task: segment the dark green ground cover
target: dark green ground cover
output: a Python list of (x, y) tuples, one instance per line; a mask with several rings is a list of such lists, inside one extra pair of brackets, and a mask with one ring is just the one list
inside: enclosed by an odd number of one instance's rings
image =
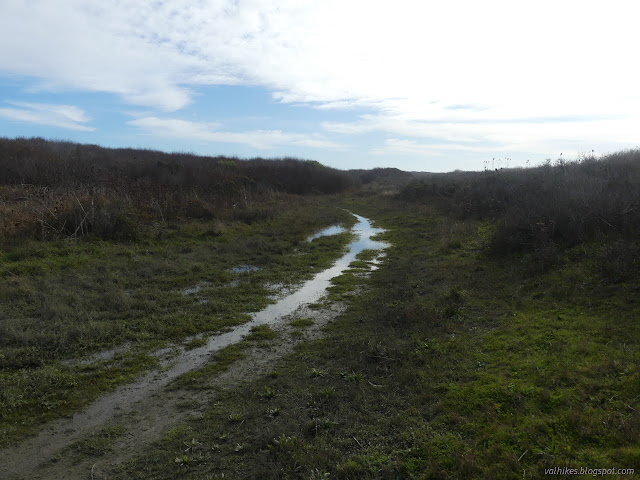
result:
[[(640, 172), (638, 151), (523, 170), (432, 175), (403, 188), (395, 198), (386, 187), (373, 181), (353, 197), (300, 197), (279, 193), (273, 176), (283, 167), (294, 180), (298, 171), (312, 174), (317, 165), (308, 162), (252, 163), (256, 174), (266, 167), (265, 181), (248, 181), (228, 159), (199, 160), (175, 156), (157, 161), (156, 152), (146, 152), (144, 162), (136, 163), (134, 151), (111, 151), (60, 144), (31, 154), (40, 141), (8, 142), (9, 185), (0, 187), (0, 228), (4, 237), (0, 257), (0, 445), (34, 431), (45, 420), (73, 412), (97, 396), (157, 364), (150, 351), (169, 342), (184, 342), (189, 349), (203, 341), (193, 334), (214, 332), (247, 319), (246, 313), (266, 305), (269, 285), (298, 281), (327, 266), (349, 239), (344, 235), (305, 243), (304, 238), (318, 228), (350, 219), (336, 204), (354, 210), (389, 230), (384, 238), (392, 244), (384, 264), (366, 281), (360, 274), (370, 257), (365, 253), (335, 282), (326, 301), (348, 301), (349, 309), (327, 328), (324, 339), (304, 342), (261, 378), (230, 390), (217, 392), (204, 417), (173, 429), (114, 473), (112, 478), (342, 478), (539, 478), (549, 467), (640, 468), (640, 328), (638, 243)], [(172, 389), (214, 389), (212, 379), (243, 354), (244, 344), (220, 351), (214, 363), (175, 382)], [(110, 165), (118, 167), (120, 153), (129, 179), (121, 185), (92, 183), (91, 162), (107, 153)], [(66, 179), (89, 178), (88, 183), (66, 183), (47, 177), (36, 185), (20, 183), (23, 175), (36, 173), (52, 148), (60, 165), (43, 173), (63, 172)], [(102, 455), (122, 431), (115, 426), (77, 444), (71, 449), (84, 456)], [(64, 362), (118, 346), (126, 347), (107, 360), (87, 365)], [(218, 183), (201, 186), (188, 171), (206, 169)], [(254, 265), (257, 271), (233, 275), (231, 267)], [(275, 333), (257, 330), (253, 341), (265, 342)], [(322, 181), (341, 178), (342, 174), (325, 170)], [(73, 154), (83, 157), (78, 174)], [(183, 290), (197, 286), (199, 291), (184, 295)]]
[[(256, 311), (269, 304), (273, 292), (268, 285), (291, 285), (330, 265), (350, 239), (348, 234), (326, 237), (307, 243), (305, 237), (326, 226), (337, 223), (352, 224), (353, 217), (331, 205), (333, 201), (319, 197), (301, 197), (286, 204), (265, 205), (275, 212), (270, 221), (186, 221), (139, 226), (137, 241), (106, 241), (93, 237), (65, 240), (5, 242), (0, 251), (0, 423), (0, 445), (20, 437), (45, 420), (74, 411), (101, 393), (132, 379), (137, 374), (158, 364), (150, 352), (170, 342), (181, 342), (191, 335), (212, 333), (247, 320), (249, 312)], [(115, 347), (125, 347), (109, 359), (85, 364), (67, 363)], [(234, 274), (230, 269), (243, 265), (255, 266), (258, 270)], [(199, 287), (197, 292), (184, 295), (184, 289)]]
[[(115, 478), (289, 478), (294, 479), (485, 478), (540, 478), (549, 466), (640, 468), (640, 401), (640, 334), (637, 274), (615, 284), (603, 271), (598, 255), (606, 239), (562, 250), (549, 268), (539, 269), (536, 255), (527, 252), (496, 256), (490, 248), (495, 228), (489, 221), (451, 219), (433, 207), (368, 197), (351, 201), (350, 207), (388, 229), (385, 239), (392, 243), (385, 262), (350, 300), (348, 311), (328, 327), (325, 339), (304, 343), (260, 379), (230, 391), (219, 392), (204, 418), (166, 433), (165, 438), (123, 466)], [(353, 278), (335, 284), (357, 286)]]

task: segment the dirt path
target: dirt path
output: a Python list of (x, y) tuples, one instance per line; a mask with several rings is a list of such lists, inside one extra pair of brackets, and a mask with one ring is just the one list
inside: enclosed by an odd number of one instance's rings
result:
[[(174, 377), (168, 380), (166, 375), (153, 371), (144, 382), (136, 382), (136, 386), (126, 386), (104, 397), (85, 411), (77, 413), (73, 418), (60, 420), (51, 423), (38, 436), (28, 439), (17, 446), (0, 452), (0, 477), (7, 480), (20, 479), (63, 479), (67, 480), (106, 479), (115, 467), (138, 453), (146, 445), (160, 438), (164, 432), (189, 418), (200, 416), (209, 404), (216, 401), (215, 390), (200, 391), (164, 388)], [(301, 306), (290, 318), (302, 317), (313, 319), (314, 325), (305, 329), (303, 337), (289, 334), (293, 329), (285, 321), (273, 329), (281, 332), (270, 348), (251, 347), (246, 358), (234, 362), (229, 369), (212, 379), (212, 385), (223, 388), (232, 388), (269, 370), (277, 359), (293, 351), (296, 344), (305, 339), (319, 338), (325, 325), (336, 318), (345, 307), (337, 303), (317, 311)], [(87, 456), (79, 459), (77, 454), (68, 451), (70, 446), (110, 426), (124, 426), (125, 432), (118, 436), (107, 453), (99, 457)]]
[[(162, 432), (180, 423), (188, 417), (200, 415), (209, 403), (215, 400), (215, 394), (190, 390), (166, 389), (169, 384), (185, 373), (205, 366), (213, 353), (242, 340), (254, 326), (267, 325), (281, 332), (276, 345), (269, 349), (253, 348), (247, 358), (234, 362), (228, 370), (214, 379), (214, 386), (230, 388), (255, 377), (292, 349), (302, 339), (321, 335), (322, 328), (345, 307), (337, 303), (323, 310), (311, 310), (304, 305), (317, 301), (325, 295), (333, 277), (340, 276), (363, 249), (383, 250), (387, 245), (371, 238), (383, 230), (373, 228), (367, 219), (354, 214), (359, 222), (351, 229), (355, 236), (346, 253), (331, 267), (319, 273), (295, 291), (281, 298), (261, 311), (254, 313), (251, 321), (209, 339), (203, 346), (189, 350), (164, 351), (165, 358), (160, 358), (161, 370), (153, 372), (100, 398), (86, 409), (69, 418), (51, 422), (37, 435), (0, 452), (0, 479), (90, 479), (107, 478), (110, 469), (139, 452), (143, 446), (161, 437)], [(125, 430), (115, 437), (107, 453), (97, 459), (78, 456), (73, 449), (75, 442), (92, 440), (92, 435), (114, 426)], [(311, 318), (314, 322), (303, 337), (289, 335), (289, 321), (297, 317)]]

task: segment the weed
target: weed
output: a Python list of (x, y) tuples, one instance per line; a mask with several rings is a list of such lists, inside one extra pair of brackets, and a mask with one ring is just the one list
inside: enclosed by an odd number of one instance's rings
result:
[(252, 327), (250, 335), (245, 338), (250, 341), (262, 341), (271, 340), (278, 337), (278, 333), (272, 329), (267, 325), (261, 325)]
[(311, 471), (309, 477), (308, 475), (307, 480), (326, 480), (330, 478), (331, 474), (328, 472), (326, 472), (316, 468)]
[(335, 397), (336, 396), (336, 392), (333, 387), (328, 387), (320, 392), (320, 395), (323, 399), (328, 400)]
[(266, 386), (265, 386), (261, 394), (262, 398), (267, 399), (271, 399), (275, 397), (276, 395), (276, 391), (270, 387)]
[(276, 407), (271, 407), (267, 409), (266, 414), (267, 416), (272, 418), (280, 415), (281, 411), (280, 408)]
[(340, 372), (340, 376), (346, 380), (350, 382), (354, 382), (356, 383), (360, 382), (363, 378), (363, 375), (359, 373), (353, 372), (349, 373), (345, 372)]
[(233, 412), (235, 413), (231, 413), (228, 418), (233, 423), (239, 423), (244, 422), (244, 418), (242, 414), (237, 412)]
[(314, 324), (313, 320), (312, 320), (308, 318), (299, 318), (290, 322), (290, 325), (296, 327), (308, 327), (313, 325)]
[(189, 350), (201, 347), (207, 344), (207, 338), (203, 336), (204, 337), (196, 337), (190, 340), (185, 346), (186, 349)]

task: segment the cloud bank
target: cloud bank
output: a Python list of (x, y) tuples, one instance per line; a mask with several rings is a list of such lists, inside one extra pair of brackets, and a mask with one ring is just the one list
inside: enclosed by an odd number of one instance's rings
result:
[(85, 125), (90, 120), (86, 115), (84, 111), (74, 106), (68, 105), (58, 105), (8, 101), (7, 103), (19, 108), (4, 108), (0, 107), (0, 116), (18, 121), (59, 127), (72, 130), (83, 131), (91, 131), (95, 128)]
[[(149, 0), (104, 2), (93, 0), (5, 0), (0, 21), (0, 40), (9, 47), (0, 50), (0, 74), (30, 76), (39, 79), (36, 90), (110, 92), (129, 104), (166, 114), (184, 109), (195, 100), (194, 89), (211, 85), (245, 85), (266, 87), (277, 101), (325, 111), (367, 108), (373, 111), (350, 123), (325, 122), (315, 137), (304, 138), (271, 130), (236, 135), (239, 141), (259, 147), (284, 142), (331, 147), (354, 135), (376, 131), (388, 136), (383, 152), (427, 151), (415, 145), (443, 145), (443, 152), (453, 148), (544, 152), (564, 141), (590, 147), (597, 144), (635, 145), (638, 139), (634, 127), (640, 119), (639, 71), (635, 63), (636, 25), (633, 2), (613, 0), (609, 2), (540, 0), (534, 4), (499, 0), (433, 2), (357, 0), (348, 1), (186, 0)], [(164, 132), (185, 136), (185, 125), (154, 114), (130, 124), (147, 128), (155, 121)], [(210, 125), (189, 125), (190, 137), (213, 141), (233, 138), (233, 133), (222, 134)], [(27, 110), (3, 109), (1, 115), (16, 118)], [(85, 122), (72, 120), (69, 124), (81, 129)]]

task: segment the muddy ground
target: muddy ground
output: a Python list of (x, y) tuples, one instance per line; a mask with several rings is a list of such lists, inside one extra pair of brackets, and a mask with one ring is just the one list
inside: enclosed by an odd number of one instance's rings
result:
[[(70, 480), (107, 479), (112, 470), (141, 451), (144, 446), (162, 437), (163, 433), (189, 418), (197, 418), (212, 403), (216, 402), (216, 390), (233, 388), (268, 371), (277, 359), (291, 352), (298, 343), (306, 339), (320, 338), (324, 325), (336, 319), (345, 307), (343, 303), (335, 302), (321, 309), (313, 309), (303, 306), (289, 316), (290, 320), (303, 317), (313, 320), (313, 325), (302, 330), (302, 336), (287, 320), (272, 328), (280, 333), (275, 340), (248, 348), (245, 358), (236, 361), (225, 371), (211, 379), (211, 383), (216, 389), (198, 390), (178, 388), (167, 389), (174, 378), (167, 379), (166, 372), (154, 371), (135, 382), (104, 396), (84, 411), (76, 413), (73, 417), (55, 421), (44, 427), (40, 434), (0, 452), (0, 472), (3, 479), (66, 479)], [(92, 435), (115, 426), (124, 428), (124, 432), (116, 437), (107, 452), (97, 458), (93, 456), (80, 456), (71, 450), (74, 443), (90, 439)]]

